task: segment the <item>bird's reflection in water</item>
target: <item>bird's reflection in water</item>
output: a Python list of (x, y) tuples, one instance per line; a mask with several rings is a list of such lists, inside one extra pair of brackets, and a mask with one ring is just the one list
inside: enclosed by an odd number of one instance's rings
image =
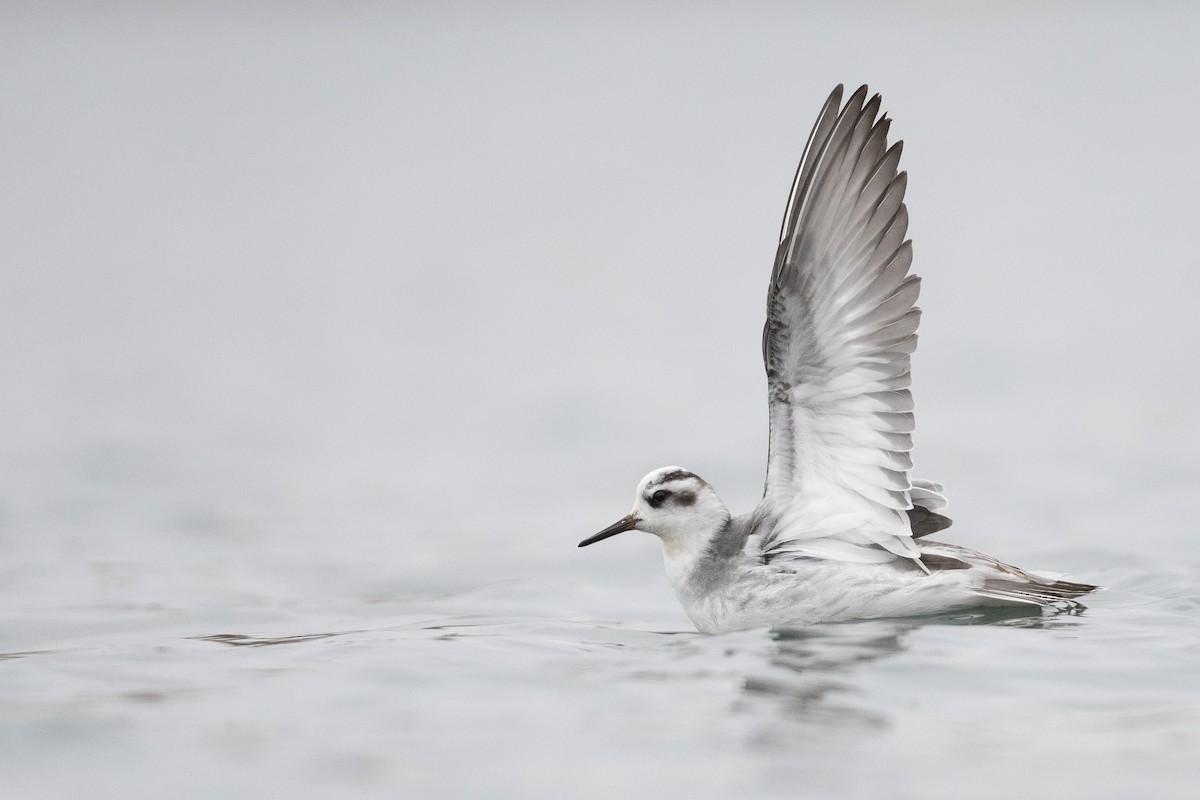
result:
[(818, 625), (802, 629), (771, 632), (773, 647), (766, 654), (766, 667), (746, 676), (742, 686), (744, 693), (737, 705), (738, 710), (762, 712), (764, 703), (782, 713), (785, 717), (811, 725), (885, 728), (888, 722), (886, 715), (870, 707), (870, 698), (863, 697), (851, 674), (857, 667), (907, 650), (906, 640), (915, 629), (932, 625), (998, 625), (1027, 628), (1058, 628), (1075, 624), (1070, 618), (1083, 610), (1075, 603), (1048, 615), (1040, 609), (1015, 607), (985, 608), (920, 618), (872, 620), (847, 623)]

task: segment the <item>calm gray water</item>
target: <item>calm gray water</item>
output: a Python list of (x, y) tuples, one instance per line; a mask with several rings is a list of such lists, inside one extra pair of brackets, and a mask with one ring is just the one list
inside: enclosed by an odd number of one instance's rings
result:
[[(602, 10), (383, 3), (183, 7), (14, 3), (0, 5), (0, 571), (0, 788), (10, 797), (837, 797), (1191, 797), (1200, 775), (1200, 424), (1194, 411), (1200, 262), (1195, 246), (1200, 12), (1183, 3), (1144, 12), (1097, 4), (977, 4), (610, 7)], [(638, 478), (653, 467), (679, 462), (708, 477), (735, 511), (751, 507), (761, 487), (766, 423), (758, 339), (778, 217), (811, 120), (833, 84), (866, 82), (883, 93), (910, 172), (909, 208), (926, 313), (915, 363), (919, 475), (946, 482), (956, 523), (948, 538), (1028, 567), (1062, 571), (1109, 587), (1076, 616), (970, 616), (820, 626), (783, 636), (757, 631), (710, 637), (695, 634), (667, 589), (654, 539), (630, 534), (579, 552), (576, 542), (626, 513)]]

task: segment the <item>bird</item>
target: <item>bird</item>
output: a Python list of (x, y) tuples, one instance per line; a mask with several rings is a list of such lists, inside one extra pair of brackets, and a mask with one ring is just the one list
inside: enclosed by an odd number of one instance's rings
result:
[(702, 634), (766, 627), (778, 630), (861, 619), (931, 615), (990, 605), (1081, 609), (1075, 599), (1101, 587), (1014, 567), (981, 552), (926, 538), (951, 526), (943, 485), (911, 477), (914, 422), (910, 361), (917, 344), (919, 277), (910, 273), (913, 250), (907, 235), (906, 172), (898, 170), (903, 143), (887, 144), (891, 120), (864, 84), (842, 104), (844, 88), (838, 84), (823, 105), (806, 144), (786, 205), (768, 291), (762, 351), (768, 387), (769, 448), (763, 498), (751, 512), (734, 517), (709, 483), (690, 470), (671, 465), (649, 472), (638, 485), (631, 513), (577, 545), (583, 547), (634, 529), (660, 538), (667, 577), (685, 613)]

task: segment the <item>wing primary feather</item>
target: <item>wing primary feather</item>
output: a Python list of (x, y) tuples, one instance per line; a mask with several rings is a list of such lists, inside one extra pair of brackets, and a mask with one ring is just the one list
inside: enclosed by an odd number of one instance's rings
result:
[(838, 84), (828, 97), (813, 127), (796, 172), (781, 226), (780, 239), (781, 244), (787, 238), (795, 204), (815, 165), (816, 155), (836, 120), (844, 88), (842, 84)]
[(810, 201), (814, 193), (819, 193), (829, 176), (822, 171), (831, 163), (831, 153), (836, 153), (851, 130), (852, 121), (861, 110), (867, 89), (865, 85), (855, 91), (837, 116), (832, 129), (816, 155), (813, 166), (795, 199), (789, 213), (793, 221), (788, 231), (788, 238), (793, 242), (798, 241), (796, 227), (810, 207)]

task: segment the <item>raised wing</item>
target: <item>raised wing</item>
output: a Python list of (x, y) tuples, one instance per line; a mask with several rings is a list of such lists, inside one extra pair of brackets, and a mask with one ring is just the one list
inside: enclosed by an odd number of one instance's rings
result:
[[(826, 102), (812, 131), (787, 204), (769, 294), (763, 349), (769, 387), (770, 447), (764, 499), (758, 510), (765, 558), (817, 557), (858, 562), (885, 562), (902, 556), (921, 564), (907, 511), (913, 508), (909, 475), (914, 424), (909, 361), (917, 342), (919, 277), (908, 274), (912, 252), (907, 240), (906, 173), (897, 171), (902, 144), (887, 145), (889, 119), (879, 116), (880, 96), (869, 99), (864, 85), (841, 108), (842, 86), (837, 87)], [(931, 489), (920, 489), (934, 496), (922, 505), (944, 507), (944, 498)]]

